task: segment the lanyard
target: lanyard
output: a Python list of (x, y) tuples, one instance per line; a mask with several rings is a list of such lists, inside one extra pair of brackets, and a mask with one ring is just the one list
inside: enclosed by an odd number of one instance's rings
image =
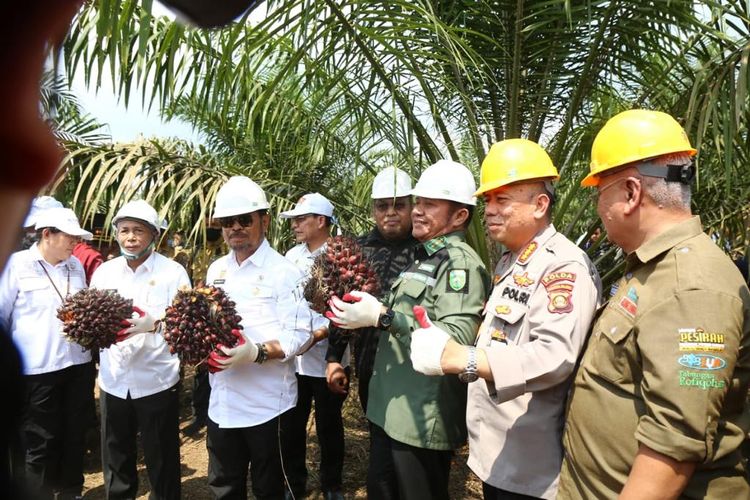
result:
[[(50, 275), (41, 261), (37, 261), (60, 298), (61, 302), (64, 302), (64, 299), (62, 295)], [(70, 287), (70, 268), (66, 263), (67, 274), (67, 278), (66, 293), (65, 297), (69, 297)]]

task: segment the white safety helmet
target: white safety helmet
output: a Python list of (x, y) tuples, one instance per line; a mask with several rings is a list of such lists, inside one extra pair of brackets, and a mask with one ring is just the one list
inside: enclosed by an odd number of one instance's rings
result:
[(144, 223), (153, 229), (158, 236), (161, 230), (162, 220), (158, 215), (155, 209), (148, 203), (144, 200), (135, 200), (127, 203), (121, 207), (115, 216), (112, 221), (112, 227), (116, 232), (118, 222), (124, 219), (134, 219)]
[(411, 193), (412, 195), (427, 198), (448, 200), (472, 206), (476, 206), (476, 198), (473, 194), (476, 190), (476, 183), (472, 174), (467, 167), (459, 163), (448, 160), (440, 160), (424, 170)]
[(219, 189), (216, 197), (213, 218), (221, 218), (234, 216), (266, 209), (270, 207), (265, 194), (261, 187), (249, 178), (244, 176), (233, 176)]
[(401, 197), (410, 195), (412, 188), (412, 182), (410, 176), (405, 172), (395, 167), (387, 167), (380, 171), (373, 180), (371, 198), (374, 199), (383, 199)]

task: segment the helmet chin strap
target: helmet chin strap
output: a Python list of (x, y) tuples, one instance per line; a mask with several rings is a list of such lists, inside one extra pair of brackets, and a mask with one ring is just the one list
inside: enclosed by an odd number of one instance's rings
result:
[(155, 245), (153, 240), (149, 245), (140, 252), (134, 253), (128, 252), (124, 247), (120, 246), (121, 255), (127, 260), (137, 260), (153, 250)]

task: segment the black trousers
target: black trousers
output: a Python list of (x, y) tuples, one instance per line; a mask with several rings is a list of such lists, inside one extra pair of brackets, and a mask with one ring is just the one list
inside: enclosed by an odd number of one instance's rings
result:
[(100, 391), (102, 447), (102, 463), (106, 493), (109, 499), (131, 499), (136, 497), (138, 482), (136, 463), (137, 457), (137, 433), (140, 431), (148, 477), (151, 487), (151, 500), (178, 500), (181, 494), (178, 422), (179, 414), (178, 386), (145, 397), (134, 399), (129, 396), (125, 399)]
[(371, 442), (370, 459), (367, 477), (367, 493), (370, 500), (387, 500), (391, 499), (414, 500), (430, 499), (439, 500), (448, 499), (448, 480), (453, 451), (449, 450), (434, 450), (415, 447), (390, 438), (381, 427), (370, 423), (370, 436)]
[(256, 426), (241, 428), (219, 428), (218, 424), (209, 419), (207, 423), (207, 446), (209, 458), (208, 473), (209, 488), (218, 500), (247, 500), (247, 477), (249, 465), (253, 494), (258, 500), (273, 499), (284, 499), (284, 475), (281, 462), (280, 445), (281, 421), (289, 415), (287, 413)]
[(59, 498), (71, 498), (81, 493), (83, 485), (83, 459), (85, 451), (85, 432), (89, 424), (89, 416), (94, 403), (91, 381), (94, 376), (94, 365), (89, 362), (48, 373), (24, 376), (26, 391), (25, 409), (22, 425), (22, 442), (25, 458), (24, 472), (26, 484), (32, 498), (46, 499), (53, 497), (53, 492), (59, 492)]
[(499, 489), (484, 482), (482, 483), (483, 489), (483, 496), (484, 500), (538, 500), (538, 497), (534, 497)]
[(196, 369), (193, 380), (192, 395), (192, 406), (195, 418), (207, 420), (210, 395), (209, 373), (202, 365)]
[[(282, 439), (284, 454), (284, 464), (288, 483), (295, 497), (302, 498), (305, 492), (308, 473), (305, 462), (306, 452), (307, 424), (314, 399), (316, 428), (321, 454), (321, 460), (319, 469), (321, 489), (325, 491), (341, 489), (344, 454), (344, 432), (341, 411), (346, 395), (335, 394), (328, 389), (325, 377), (312, 377), (297, 374), (298, 390), (298, 401), (296, 407), (289, 411), (289, 418), (282, 420)], [(348, 366), (346, 370), (347, 377), (351, 374)]]

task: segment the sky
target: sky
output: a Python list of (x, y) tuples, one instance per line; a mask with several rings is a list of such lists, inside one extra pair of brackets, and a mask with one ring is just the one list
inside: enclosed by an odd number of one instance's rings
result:
[[(74, 75), (72, 89), (82, 105), (85, 111), (94, 116), (101, 124), (107, 124), (107, 129), (114, 142), (130, 142), (141, 137), (176, 137), (195, 143), (203, 142), (199, 133), (193, 130), (188, 123), (178, 119), (164, 122), (160, 117), (157, 109), (153, 108), (149, 111), (141, 105), (141, 96), (139, 90), (133, 87), (129, 103), (127, 107), (115, 97), (110, 75), (107, 71), (102, 77), (102, 84), (98, 91), (85, 87), (83, 72), (79, 74)], [(174, 20), (174, 14), (158, 2), (153, 2), (152, 12), (153, 16), (166, 16)], [(252, 23), (256, 22), (264, 16), (266, 11), (265, 5), (259, 5), (250, 15), (248, 21)]]

